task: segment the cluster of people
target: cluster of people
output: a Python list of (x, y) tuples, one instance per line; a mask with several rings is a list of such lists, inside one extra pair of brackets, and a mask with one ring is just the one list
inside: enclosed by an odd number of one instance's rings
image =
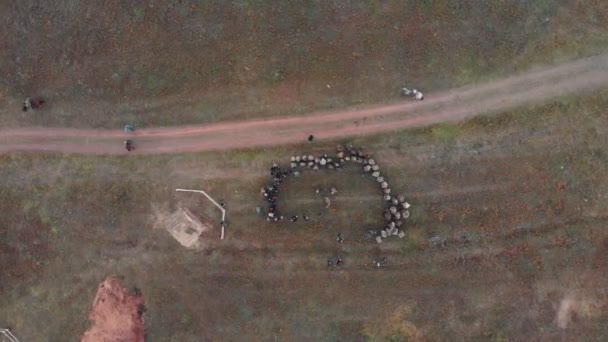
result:
[(374, 259), (373, 261), (373, 265), (377, 268), (381, 267), (386, 266), (388, 265), (388, 261), (386, 257), (382, 257), (381, 259)]
[(336, 257), (334, 258), (328, 258), (327, 262), (327, 266), (330, 267), (335, 265), (336, 266), (342, 266), (344, 262), (342, 258), (340, 257)]
[[(292, 156), (290, 160), (290, 165), (291, 169), (288, 171), (282, 170), (276, 163), (272, 165), (270, 172), (273, 179), (272, 185), (261, 190), (262, 193), (269, 203), (268, 214), (267, 221), (278, 221), (284, 218), (277, 213), (276, 207), (278, 188), (283, 179), (291, 175), (298, 176), (301, 168), (308, 168), (316, 171), (322, 168), (329, 169), (339, 169), (343, 167), (346, 162), (351, 162), (361, 164), (364, 172), (370, 174), (378, 183), (387, 206), (383, 213), (386, 225), (375, 234), (376, 241), (380, 243), (382, 239), (391, 236), (397, 236), (401, 238), (405, 236), (403, 229), (403, 220), (408, 218), (410, 214), (408, 210), (410, 205), (405, 199), (405, 195), (391, 195), (392, 191), (388, 183), (380, 173), (380, 168), (374, 159), (360, 149), (356, 149), (350, 144), (345, 146), (337, 145), (337, 152), (335, 156), (329, 156), (326, 154), (316, 157), (312, 155), (304, 155)], [(330, 190), (332, 195), (338, 192), (333, 186)], [(292, 215), (292, 221), (295, 222), (298, 217)], [(320, 189), (315, 191), (319, 193)]]
[[(135, 149), (135, 147), (133, 141), (130, 139), (128, 139), (124, 141), (124, 143), (125, 149), (129, 152)], [(135, 129), (133, 125), (129, 124), (126, 124), (123, 129), (125, 133), (129, 134), (134, 132)]]
[(22, 108), (24, 112), (31, 111), (40, 108), (45, 102), (45, 100), (38, 98), (34, 98), (34, 99), (27, 97), (24, 101), (23, 108)]
[[(270, 169), (270, 173), (273, 178), (272, 185), (266, 187), (261, 189), (261, 192), (269, 204), (268, 205), (267, 221), (278, 221), (285, 218), (279, 214), (277, 210), (277, 205), (279, 189), (279, 186), (284, 179), (289, 175), (293, 173), (291, 170), (287, 171), (283, 170), (274, 162)], [(299, 217), (295, 215), (291, 217), (292, 222), (296, 222)]]
[(420, 101), (424, 99), (424, 97), (423, 93), (422, 93), (416, 89), (401, 88), (400, 93), (403, 96), (410, 96), (416, 100), (418, 100)]
[(340, 161), (330, 157), (326, 153), (318, 157), (315, 157), (311, 155), (292, 156), (290, 165), (292, 169), (299, 167), (307, 167), (312, 169), (316, 171), (320, 169), (320, 168), (335, 169), (341, 168), (344, 161)]
[(384, 212), (384, 218), (387, 223), (384, 228), (380, 230), (376, 237), (376, 242), (381, 243), (382, 239), (394, 235), (402, 238), (406, 235), (402, 229), (403, 224), (403, 220), (409, 217), (409, 210), (410, 204), (405, 201), (405, 195), (390, 196), (392, 191), (388, 183), (381, 174), (379, 166), (374, 159), (360, 151), (355, 150), (352, 146), (348, 145), (345, 149), (338, 145), (338, 158), (346, 160), (351, 160), (363, 164), (363, 171), (369, 174), (376, 179), (383, 194), (383, 198), (387, 204), (387, 208)]
[(376, 241), (381, 242), (382, 238), (386, 238), (389, 236), (395, 235), (402, 239), (405, 235), (405, 232), (401, 229), (403, 225), (403, 220), (409, 218), (410, 214), (409, 212), (410, 204), (405, 201), (405, 197), (402, 195), (398, 195), (397, 197), (391, 198), (389, 208), (383, 211), (383, 216), (386, 222), (387, 222), (385, 226), (380, 232), (380, 236), (376, 236)]

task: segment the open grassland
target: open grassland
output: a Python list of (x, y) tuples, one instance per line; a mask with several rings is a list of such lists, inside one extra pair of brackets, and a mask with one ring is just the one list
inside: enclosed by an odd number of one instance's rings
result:
[[(111, 0), (94, 5), (76, 2), (28, 1), (0, 4), (0, 17), (7, 28), (0, 33), (3, 52), (0, 56), (0, 120), (4, 126), (26, 126), (119, 127), (127, 121), (139, 127), (212, 122), (230, 119), (299, 114), (319, 109), (334, 109), (353, 105), (392, 101), (398, 98), (398, 88), (406, 85), (432, 92), (524, 70), (538, 64), (542, 65), (605, 52), (608, 45), (608, 2), (597, 0), (488, 1), (478, 0), (465, 2), (454, 0), (428, 1), (255, 1), (149, 1), (142, 3)], [(23, 96), (45, 96), (50, 100), (41, 115), (23, 114), (19, 110)]]
[[(6, 155), (0, 157), (0, 278), (0, 326), (10, 326), (23, 341), (75, 341), (87, 326), (85, 317), (98, 283), (108, 274), (116, 273), (126, 286), (141, 287), (147, 302), (146, 324), (149, 341), (252, 340), (454, 340), (494, 340), (606, 338), (605, 314), (608, 235), (605, 230), (608, 193), (607, 116), (605, 91), (579, 98), (561, 98), (540, 107), (526, 108), (463, 122), (352, 140), (376, 157), (395, 191), (405, 193), (413, 206), (406, 238), (389, 240), (380, 245), (366, 238), (365, 231), (377, 222), (381, 197), (376, 186), (356, 169), (305, 175), (284, 186), (284, 210), (313, 217), (310, 223), (270, 225), (254, 211), (262, 202), (258, 189), (268, 181), (267, 169), (273, 160), (285, 162), (292, 153), (333, 152), (334, 144), (306, 144), (271, 149), (154, 157), (131, 156), (106, 158), (50, 155)], [(228, 213), (227, 241), (214, 241), (210, 249), (200, 252), (185, 250), (154, 223), (173, 208), (184, 204), (197, 213), (213, 214), (201, 198), (173, 192), (176, 187), (203, 188), (226, 202)], [(340, 191), (327, 211), (313, 188), (335, 185)], [(341, 269), (326, 269), (326, 257), (342, 255), (346, 265)], [(372, 259), (386, 255), (390, 264), (381, 270), (370, 267)], [(333, 237), (341, 231), (346, 243), (337, 246)], [(443, 246), (428, 244), (434, 236)]]
[[(413, 205), (405, 239), (390, 239), (379, 245), (364, 234), (379, 223), (380, 195), (376, 185), (354, 168), (333, 172), (309, 173), (284, 185), (281, 204), (287, 213), (311, 215), (311, 221), (270, 225), (255, 210), (272, 161), (286, 162), (293, 153), (332, 153), (335, 143), (289, 145), (271, 149), (167, 156), (94, 157), (14, 154), (0, 156), (0, 327), (10, 327), (22, 341), (74, 341), (87, 329), (86, 315), (98, 284), (107, 274), (117, 274), (125, 286), (141, 288), (145, 296), (147, 341), (255, 340), (375, 341), (426, 340), (606, 340), (606, 315), (608, 180), (606, 91), (579, 97), (564, 97), (544, 105), (453, 123), (351, 140), (376, 157), (395, 191), (405, 193)], [(314, 110), (393, 101), (402, 85), (434, 91), (607, 51), (608, 2), (596, 0), (490, 1), (234, 1), (128, 2), (111, 0), (99, 3), (20, 1), (0, 4), (0, 15), (6, 28), (0, 31), (0, 119), (4, 126), (119, 127), (128, 121), (138, 127), (208, 122), (305, 113)], [(157, 222), (180, 205), (198, 214), (215, 214), (202, 198), (172, 191), (176, 188), (202, 188), (225, 201), (228, 212), (227, 239), (203, 251), (186, 251)], [(20, 112), (21, 99), (28, 94), (48, 97), (48, 106), (35, 114)], [(328, 211), (313, 190), (333, 185), (340, 189)], [(326, 258), (339, 255), (346, 259), (342, 269), (327, 269)], [(375, 269), (369, 263), (384, 255), (389, 261), (387, 268)], [(346, 240), (341, 246), (333, 240), (340, 231)]]

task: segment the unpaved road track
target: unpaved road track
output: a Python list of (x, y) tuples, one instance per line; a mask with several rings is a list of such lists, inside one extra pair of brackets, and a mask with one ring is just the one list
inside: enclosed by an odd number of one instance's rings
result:
[[(540, 104), (558, 96), (586, 92), (608, 86), (608, 55), (600, 55), (541, 69), (532, 70), (523, 74), (455, 89), (439, 94), (427, 93), (427, 99), (421, 102), (406, 101), (390, 105), (353, 109), (336, 112), (319, 112), (301, 116), (193, 126), (141, 129), (131, 136), (138, 148), (132, 153), (150, 154), (193, 152), (271, 146), (302, 142), (312, 133), (317, 140), (323, 140), (377, 133), (450, 121), (458, 121), (482, 114), (493, 113), (528, 104)], [(23, 129), (0, 130), (0, 153), (19, 152), (54, 152), (88, 154), (127, 154), (122, 144), (127, 135), (120, 130), (104, 130), (45, 128), (27, 128)]]

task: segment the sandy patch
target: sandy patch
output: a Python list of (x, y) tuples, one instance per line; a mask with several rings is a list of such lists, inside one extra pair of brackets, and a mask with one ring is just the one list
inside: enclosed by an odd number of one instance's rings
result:
[(106, 342), (110, 341), (121, 342), (144, 342), (144, 329), (142, 316), (144, 309), (144, 300), (142, 294), (129, 295), (115, 277), (108, 277), (99, 286), (97, 293), (93, 302), (93, 306), (89, 314), (89, 319), (93, 322), (93, 326), (85, 332), (82, 338), (81, 342)]

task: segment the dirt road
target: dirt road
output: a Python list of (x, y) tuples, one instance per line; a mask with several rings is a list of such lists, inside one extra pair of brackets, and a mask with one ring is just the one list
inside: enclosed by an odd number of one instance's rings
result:
[[(376, 133), (449, 121), (458, 121), (482, 114), (489, 114), (528, 104), (540, 104), (558, 96), (588, 92), (608, 85), (608, 55), (600, 55), (546, 68), (533, 70), (503, 79), (459, 88), (442, 93), (427, 92), (425, 101), (419, 102), (406, 101), (382, 106), (352, 109), (336, 112), (319, 112), (301, 116), (194, 126), (141, 129), (130, 137), (136, 142), (137, 150), (131, 153), (152, 154), (205, 151), (268, 146), (304, 142), (311, 133), (318, 140), (324, 140)], [(55, 152), (89, 154), (127, 154), (121, 143), (127, 135), (120, 130), (91, 130), (31, 128), (4, 130), (0, 131), (0, 153), (20, 152)]]

